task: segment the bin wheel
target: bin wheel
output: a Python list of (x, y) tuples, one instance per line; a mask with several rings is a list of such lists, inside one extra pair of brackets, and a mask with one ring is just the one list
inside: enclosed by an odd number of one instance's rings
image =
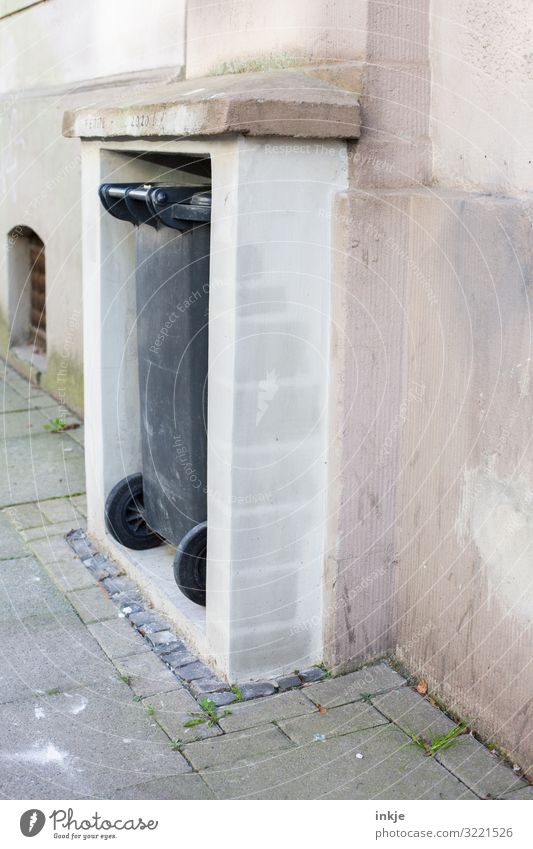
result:
[(190, 600), (197, 604), (205, 606), (206, 602), (206, 564), (207, 542), (207, 522), (195, 526), (184, 536), (177, 548), (173, 569), (175, 580), (182, 593)]
[(138, 473), (129, 476), (117, 483), (110, 492), (106, 501), (105, 512), (106, 527), (115, 539), (125, 547), (136, 550), (143, 550), (153, 548), (161, 544), (164, 540), (148, 526), (143, 516), (143, 493), (142, 474)]

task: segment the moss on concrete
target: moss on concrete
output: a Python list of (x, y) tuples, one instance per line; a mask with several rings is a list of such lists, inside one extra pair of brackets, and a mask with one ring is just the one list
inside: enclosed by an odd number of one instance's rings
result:
[(292, 56), (289, 54), (283, 53), (276, 55), (269, 55), (262, 57), (243, 60), (233, 60), (228, 62), (224, 62), (214, 67), (210, 73), (210, 76), (214, 76), (234, 74), (255, 73), (276, 70), (281, 70), (289, 68), (301, 67), (306, 65), (305, 58)]

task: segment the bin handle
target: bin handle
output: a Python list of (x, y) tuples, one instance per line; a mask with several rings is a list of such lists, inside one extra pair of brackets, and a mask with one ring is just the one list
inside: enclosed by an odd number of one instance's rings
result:
[(125, 197), (127, 193), (132, 199), (141, 201), (146, 199), (148, 192), (148, 187), (140, 188), (132, 188), (121, 186), (111, 186), (107, 188), (107, 195), (114, 198), (121, 199)]
[(161, 224), (179, 230), (188, 230), (196, 224), (209, 222), (211, 216), (210, 193), (206, 191), (202, 192), (201, 187), (172, 187), (147, 184), (102, 184), (99, 193), (104, 207), (114, 216), (138, 225), (144, 223), (157, 228)]

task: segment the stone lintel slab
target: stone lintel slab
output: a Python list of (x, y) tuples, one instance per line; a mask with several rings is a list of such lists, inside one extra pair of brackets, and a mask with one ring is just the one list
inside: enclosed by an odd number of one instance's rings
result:
[(361, 120), (358, 95), (297, 69), (265, 73), (226, 75), (152, 86), (132, 106), (130, 89), (124, 88), (101, 94), (90, 108), (66, 111), (62, 131), (66, 137), (105, 138), (195, 137), (237, 133), (253, 136), (274, 136), (323, 139), (355, 139), (359, 137)]

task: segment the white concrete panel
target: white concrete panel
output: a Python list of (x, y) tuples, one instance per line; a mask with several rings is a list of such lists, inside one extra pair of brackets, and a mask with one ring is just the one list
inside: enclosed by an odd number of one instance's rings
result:
[[(227, 474), (231, 476), (231, 503), (227, 507), (231, 530), (230, 609), (231, 653), (226, 663), (234, 679), (291, 670), (322, 659), (322, 583), (324, 548), (325, 472), (327, 457), (327, 398), (329, 355), (330, 228), (320, 212), (331, 203), (334, 194), (345, 186), (346, 172), (345, 146), (341, 143), (296, 144), (288, 139), (276, 144), (241, 139), (239, 153), (237, 260), (232, 324), (234, 337), (225, 356), (233, 366), (233, 380), (228, 370), (225, 385), (232, 384), (233, 430), (231, 443), (226, 445)], [(317, 627), (300, 627), (309, 621)]]

